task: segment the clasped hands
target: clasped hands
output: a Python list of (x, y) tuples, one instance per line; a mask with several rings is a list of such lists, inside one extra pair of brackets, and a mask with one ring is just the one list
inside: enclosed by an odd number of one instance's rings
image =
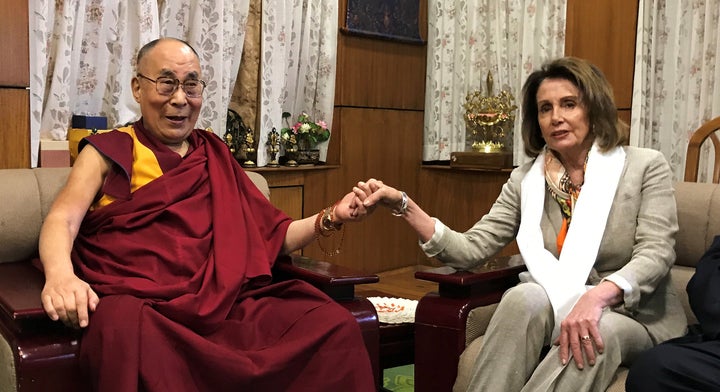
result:
[(353, 192), (357, 198), (367, 210), (370, 214), (378, 204), (396, 211), (402, 202), (402, 192), (392, 187), (385, 184), (381, 181), (373, 178), (368, 179), (370, 180), (360, 182), (353, 188)]
[(386, 185), (382, 181), (372, 178), (364, 182), (362, 181), (355, 186), (351, 192), (344, 196), (340, 203), (336, 206), (335, 215), (341, 222), (354, 221), (360, 221), (367, 215), (371, 214), (377, 205), (382, 205), (391, 209), (396, 209), (402, 203), (402, 193), (394, 188)]

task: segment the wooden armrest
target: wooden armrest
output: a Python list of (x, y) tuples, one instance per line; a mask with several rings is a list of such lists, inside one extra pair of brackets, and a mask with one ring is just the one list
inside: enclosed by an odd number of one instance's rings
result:
[(490, 260), (482, 266), (469, 271), (458, 271), (450, 267), (443, 267), (414, 273), (416, 278), (440, 283), (438, 293), (427, 293), (418, 303), (415, 320), (415, 375), (416, 391), (428, 391), (451, 390), (457, 374), (458, 360), (466, 345), (467, 318), (471, 310), (481, 306), (486, 306), (498, 302), (506, 290), (519, 282), (518, 274), (526, 269), (519, 255), (507, 257), (500, 257)]
[(282, 255), (277, 259), (273, 268), (274, 276), (281, 279), (298, 279), (303, 280), (317, 287), (336, 300), (345, 300), (354, 298), (354, 286), (358, 284), (378, 283), (379, 277), (374, 274), (366, 274), (354, 269), (337, 265), (327, 262), (315, 260), (307, 257), (293, 254), (294, 255)]
[(44, 284), (44, 277), (41, 271), (36, 268), (32, 263), (28, 261), (18, 262), (0, 264), (0, 309), (10, 318), (14, 320), (20, 320), (31, 319), (41, 317), (46, 317), (45, 313), (42, 307), (40, 295)]
[(41, 299), (41, 292), (44, 285), (44, 277), (42, 271), (29, 261), (20, 261), (22, 262), (4, 263), (0, 264), (0, 318), (7, 327), (15, 331), (19, 331), (33, 327), (46, 327), (52, 325), (62, 328), (62, 324), (49, 320), (42, 306)]
[(520, 255), (512, 256), (503, 256), (490, 260), (481, 266), (469, 271), (459, 271), (447, 266), (416, 272), (415, 278), (439, 283), (439, 296), (444, 297), (466, 297), (500, 291), (502, 292), (518, 282), (517, 275), (527, 269)]

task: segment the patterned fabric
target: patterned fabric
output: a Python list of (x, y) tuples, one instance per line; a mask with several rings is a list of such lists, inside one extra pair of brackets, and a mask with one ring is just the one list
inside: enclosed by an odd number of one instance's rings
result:
[[(291, 112), (291, 118), (296, 118), (302, 112), (308, 113), (314, 120), (323, 120), (328, 124), (332, 124), (334, 104), (338, 24), (338, 0), (263, 0), (262, 11), (262, 37), (260, 107), (260, 129), (259, 146), (265, 146), (270, 131), (274, 128), (278, 130), (285, 126), (282, 117), (283, 112)], [(265, 148), (259, 148), (257, 162), (260, 167), (267, 163), (267, 152)], [(318, 144), (321, 154), (320, 159), (325, 160), (328, 142)]]
[(219, 136), (224, 133), (227, 109), (238, 72), (244, 39), (245, 24), (250, 0), (203, 0), (159, 1), (153, 0), (123, 1), (97, 0), (69, 0), (63, 1), (35, 0), (30, 2), (30, 90), (32, 161), (36, 165), (39, 139), (66, 140), (73, 114), (107, 116), (109, 129), (137, 120), (140, 115), (139, 105), (133, 99), (130, 82), (135, 73), (135, 56), (142, 45), (162, 35), (180, 38), (189, 42), (199, 54), (202, 73), (208, 84), (203, 96), (204, 104), (198, 123), (199, 128), (211, 127)]
[[(671, 1), (641, 0), (639, 8), (634, 77), (630, 141), (631, 145), (659, 150), (664, 154), (672, 169), (674, 180), (678, 181), (684, 178), (685, 156), (690, 134), (702, 124), (720, 114), (720, 56), (717, 49), (720, 38), (720, 0), (694, 0)], [(711, 182), (713, 158), (710, 154), (710, 147), (707, 143), (702, 149), (698, 182)]]
[[(518, 104), (522, 85), (529, 74), (546, 60), (564, 55), (566, 0), (550, 0), (546, 1), (524, 0), (497, 1), (493, 0), (429, 0), (428, 5), (427, 76), (425, 100), (425, 114), (423, 160), (449, 160), (452, 151), (466, 151), (470, 145), (466, 139), (463, 103), (468, 92), (485, 86), (488, 72), (493, 73), (495, 94), (505, 88), (514, 95)], [(515, 165), (529, 160), (523, 152), (521, 135), (516, 130), (510, 143), (515, 156)], [(519, 130), (521, 116), (517, 112), (515, 129)]]
[[(582, 184), (577, 185), (572, 182), (569, 175), (560, 161), (551, 150), (546, 149), (545, 160), (545, 176), (547, 188), (550, 193), (559, 204), (563, 217), (562, 226), (557, 238), (557, 245), (558, 253), (560, 253), (572, 219), (573, 210), (582, 187)], [(587, 165), (587, 157), (586, 155), (585, 168)]]

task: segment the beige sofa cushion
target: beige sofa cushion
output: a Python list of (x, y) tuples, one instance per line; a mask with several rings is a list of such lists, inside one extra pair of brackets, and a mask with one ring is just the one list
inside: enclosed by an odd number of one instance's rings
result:
[(677, 259), (675, 265), (694, 267), (711, 244), (715, 236), (720, 234), (720, 194), (717, 184), (678, 182), (674, 185), (678, 212), (679, 231), (676, 236), (676, 249)]
[(57, 192), (66, 180), (70, 168), (42, 168), (40, 169), (10, 169), (0, 170), (0, 181), (3, 185), (0, 189), (0, 240), (0, 262), (10, 262), (23, 260), (36, 256), (40, 227), (49, 207)]

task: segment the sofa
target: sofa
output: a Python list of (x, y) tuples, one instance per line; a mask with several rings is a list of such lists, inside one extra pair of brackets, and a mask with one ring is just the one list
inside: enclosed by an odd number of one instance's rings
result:
[[(416, 312), (415, 337), (415, 384), (417, 392), (464, 391), (471, 377), (472, 364), (476, 359), (482, 346), (484, 333), (497, 303), (505, 290), (518, 282), (518, 273), (525, 270), (522, 259), (518, 256), (496, 258), (483, 267), (470, 271), (456, 271), (448, 267), (416, 272), (416, 278), (436, 282), (439, 288), (437, 292), (429, 293), (420, 300)], [(697, 319), (690, 308), (685, 288), (695, 269), (695, 265), (720, 231), (720, 189), (718, 184), (679, 182), (674, 185), (678, 212), (679, 227), (675, 247), (677, 258), (671, 270), (671, 278), (677, 292), (681, 296), (689, 325), (697, 323)], [(607, 390), (613, 392), (623, 391), (628, 368), (623, 367), (618, 370), (614, 381)]]
[[(86, 391), (89, 387), (79, 372), (77, 362), (78, 349), (81, 342), (81, 333), (49, 319), (43, 311), (40, 299), (44, 278), (37, 256), (40, 227), (56, 194), (66, 181), (70, 168), (39, 168), (35, 169), (0, 169), (0, 273), (0, 392), (31, 391)], [(377, 275), (360, 273), (354, 270), (296, 255), (282, 256), (276, 261), (273, 271), (273, 279), (299, 278), (307, 281), (325, 292), (348, 309), (358, 320), (375, 373), (378, 389), (381, 381), (379, 362), (379, 325), (376, 311), (369, 300), (354, 296), (354, 285), (378, 282)], [(265, 195), (269, 196), (268, 184), (263, 176), (254, 172), (247, 173)]]

